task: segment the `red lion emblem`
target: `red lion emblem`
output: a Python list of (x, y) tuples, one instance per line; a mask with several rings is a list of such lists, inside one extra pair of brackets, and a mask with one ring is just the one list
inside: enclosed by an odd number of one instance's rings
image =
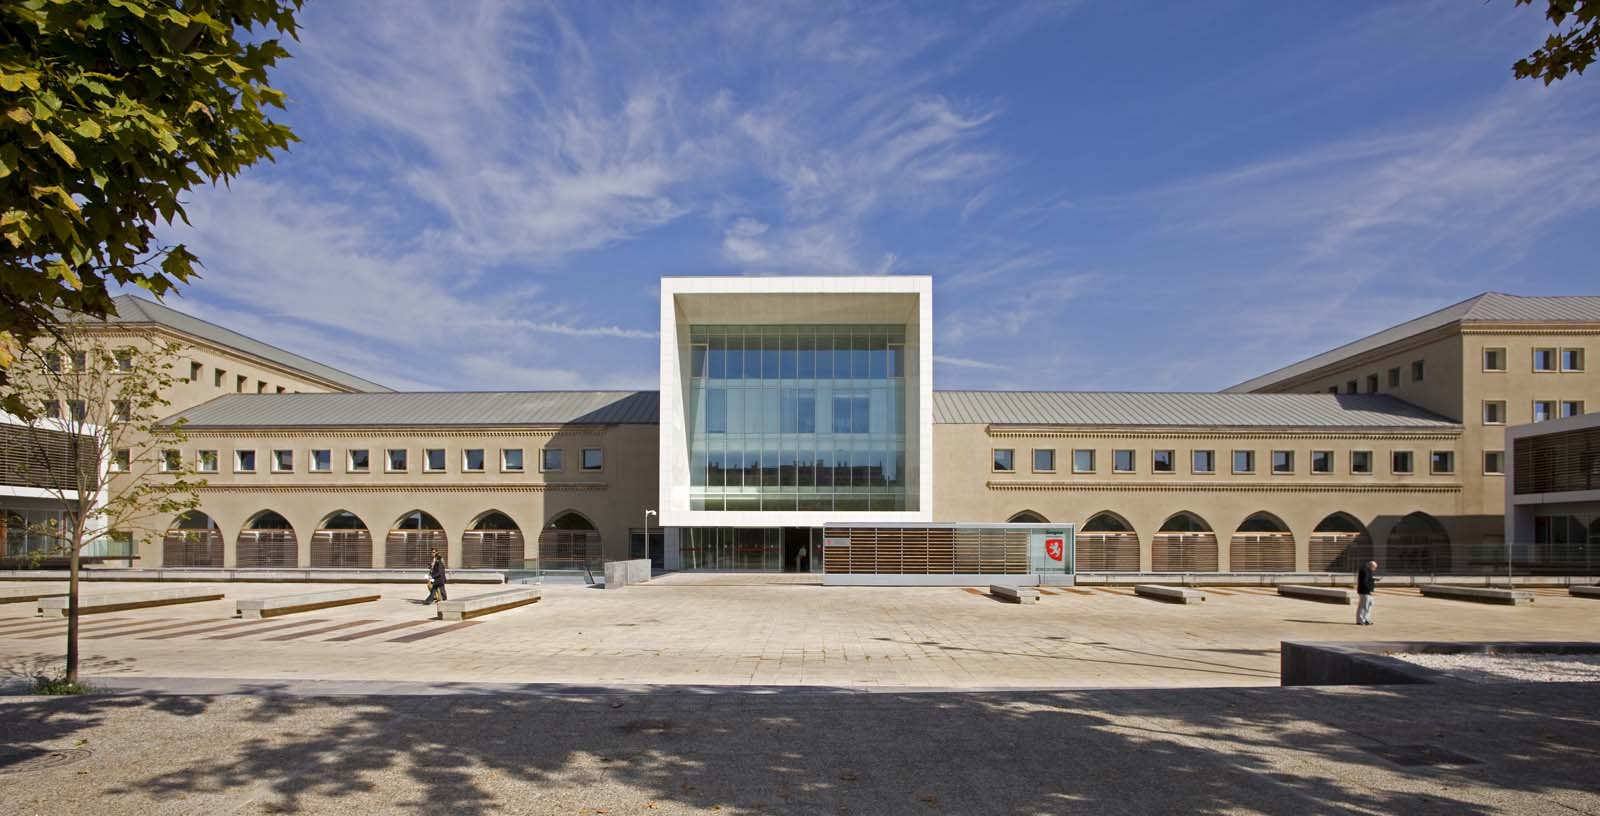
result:
[(1058, 561), (1062, 561), (1064, 556), (1064, 539), (1060, 538), (1047, 538), (1044, 543), (1048, 557), (1052, 560)]

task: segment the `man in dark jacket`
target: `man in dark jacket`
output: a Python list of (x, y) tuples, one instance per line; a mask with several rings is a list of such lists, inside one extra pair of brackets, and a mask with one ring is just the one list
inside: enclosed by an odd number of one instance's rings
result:
[(1375, 574), (1379, 564), (1375, 561), (1368, 561), (1359, 569), (1357, 577), (1357, 591), (1359, 598), (1357, 613), (1357, 625), (1372, 625), (1371, 612), (1373, 602), (1373, 595), (1377, 578)]
[(444, 562), (438, 551), (434, 550), (432, 554), (432, 560), (429, 568), (431, 591), (427, 603), (432, 603), (437, 600), (448, 600), (445, 587), (446, 583), (446, 574)]

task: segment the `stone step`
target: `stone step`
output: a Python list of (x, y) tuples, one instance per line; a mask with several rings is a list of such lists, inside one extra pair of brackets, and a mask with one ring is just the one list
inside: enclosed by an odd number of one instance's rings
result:
[(243, 619), (260, 619), (338, 606), (377, 601), (381, 596), (375, 589), (357, 587), (252, 599), (240, 599), (236, 601), (236, 611)]
[[(226, 596), (218, 588), (205, 586), (185, 586), (181, 587), (167, 587), (110, 593), (83, 595), (79, 598), (79, 614), (93, 614), (151, 607), (222, 599)], [(65, 595), (41, 598), (38, 602), (39, 612), (45, 617), (67, 617), (68, 599)]]
[(488, 593), (467, 598), (438, 601), (437, 606), (440, 619), (450, 621), (458, 621), (490, 614), (534, 603), (540, 600), (542, 591), (540, 586), (528, 586), (520, 588)]

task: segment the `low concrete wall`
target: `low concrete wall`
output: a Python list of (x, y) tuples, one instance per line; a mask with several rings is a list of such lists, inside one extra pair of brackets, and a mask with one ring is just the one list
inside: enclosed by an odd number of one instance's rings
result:
[(1294, 585), (1279, 585), (1277, 591), (1280, 596), (1326, 603), (1350, 605), (1355, 602), (1356, 593), (1353, 589), (1326, 586)]
[(236, 601), (236, 612), (244, 619), (260, 619), (345, 605), (377, 601), (382, 597), (375, 589), (355, 588), (342, 588), (318, 592), (294, 594), (257, 599), (240, 599)]
[(1181, 604), (1200, 603), (1206, 600), (1205, 594), (1199, 590), (1181, 587), (1158, 585), (1141, 584), (1134, 587), (1136, 595), (1164, 602)]
[(651, 577), (651, 562), (647, 559), (633, 559), (605, 562), (603, 566), (605, 589), (618, 589), (633, 584), (640, 584), (648, 582)]
[[(78, 614), (85, 615), (176, 604), (224, 599), (224, 593), (214, 587), (163, 587), (99, 594), (81, 594), (78, 599)], [(45, 617), (67, 617), (70, 597), (63, 595), (40, 598), (38, 602), (38, 611)]]
[[(1165, 584), (1191, 586), (1253, 586), (1272, 587), (1283, 584), (1354, 587), (1354, 575), (1345, 573), (1121, 573), (1088, 572), (1076, 574), (1076, 582), (1081, 585), (1130, 586), (1140, 584)], [(1445, 576), (1380, 573), (1383, 587), (1410, 587), (1430, 584), (1505, 588), (1505, 576)], [(1516, 576), (1512, 583), (1517, 587), (1564, 587), (1572, 585), (1593, 585), (1597, 580), (1591, 576)]]
[(901, 587), (936, 586), (981, 587), (1000, 581), (1012, 586), (1072, 586), (1074, 576), (1057, 574), (1039, 575), (955, 574), (938, 575), (900, 574), (848, 574), (826, 573), (822, 576), (824, 586), (896, 586)]
[(461, 621), (531, 604), (538, 602), (542, 597), (542, 588), (538, 586), (525, 585), (512, 589), (508, 589), (465, 598), (439, 602), (436, 607), (439, 619), (447, 621)]
[(1539, 641), (1529, 642), (1456, 642), (1408, 641), (1318, 642), (1282, 641), (1280, 653), (1280, 684), (1284, 686), (1412, 684), (1427, 683), (1461, 683), (1470, 682), (1444, 672), (1432, 670), (1388, 656), (1399, 653), (1445, 654), (1496, 654), (1519, 653), (1550, 654), (1600, 654), (1600, 643)]
[(1535, 595), (1527, 591), (1500, 588), (1455, 586), (1432, 584), (1425, 584), (1419, 588), (1422, 596), (1440, 598), (1451, 600), (1502, 605), (1518, 605), (1533, 604)]
[[(427, 571), (422, 569), (334, 569), (328, 568), (244, 569), (171, 568), (137, 569), (85, 569), (80, 572), (80, 579), (87, 582), (177, 582), (324, 583), (397, 583), (422, 585), (427, 579)], [(489, 570), (450, 569), (447, 574), (449, 583), (478, 584), (505, 584), (505, 571)], [(65, 581), (70, 578), (67, 570), (13, 570), (0, 572), (0, 581)]]

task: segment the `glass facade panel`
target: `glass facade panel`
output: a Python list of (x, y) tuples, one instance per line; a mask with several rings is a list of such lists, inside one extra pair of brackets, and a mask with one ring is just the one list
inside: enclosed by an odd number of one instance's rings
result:
[(794, 325), (754, 326), (704, 325), (690, 328), (689, 456), (692, 510), (770, 510), (903, 509), (911, 505), (905, 473), (905, 419), (904, 326)]

